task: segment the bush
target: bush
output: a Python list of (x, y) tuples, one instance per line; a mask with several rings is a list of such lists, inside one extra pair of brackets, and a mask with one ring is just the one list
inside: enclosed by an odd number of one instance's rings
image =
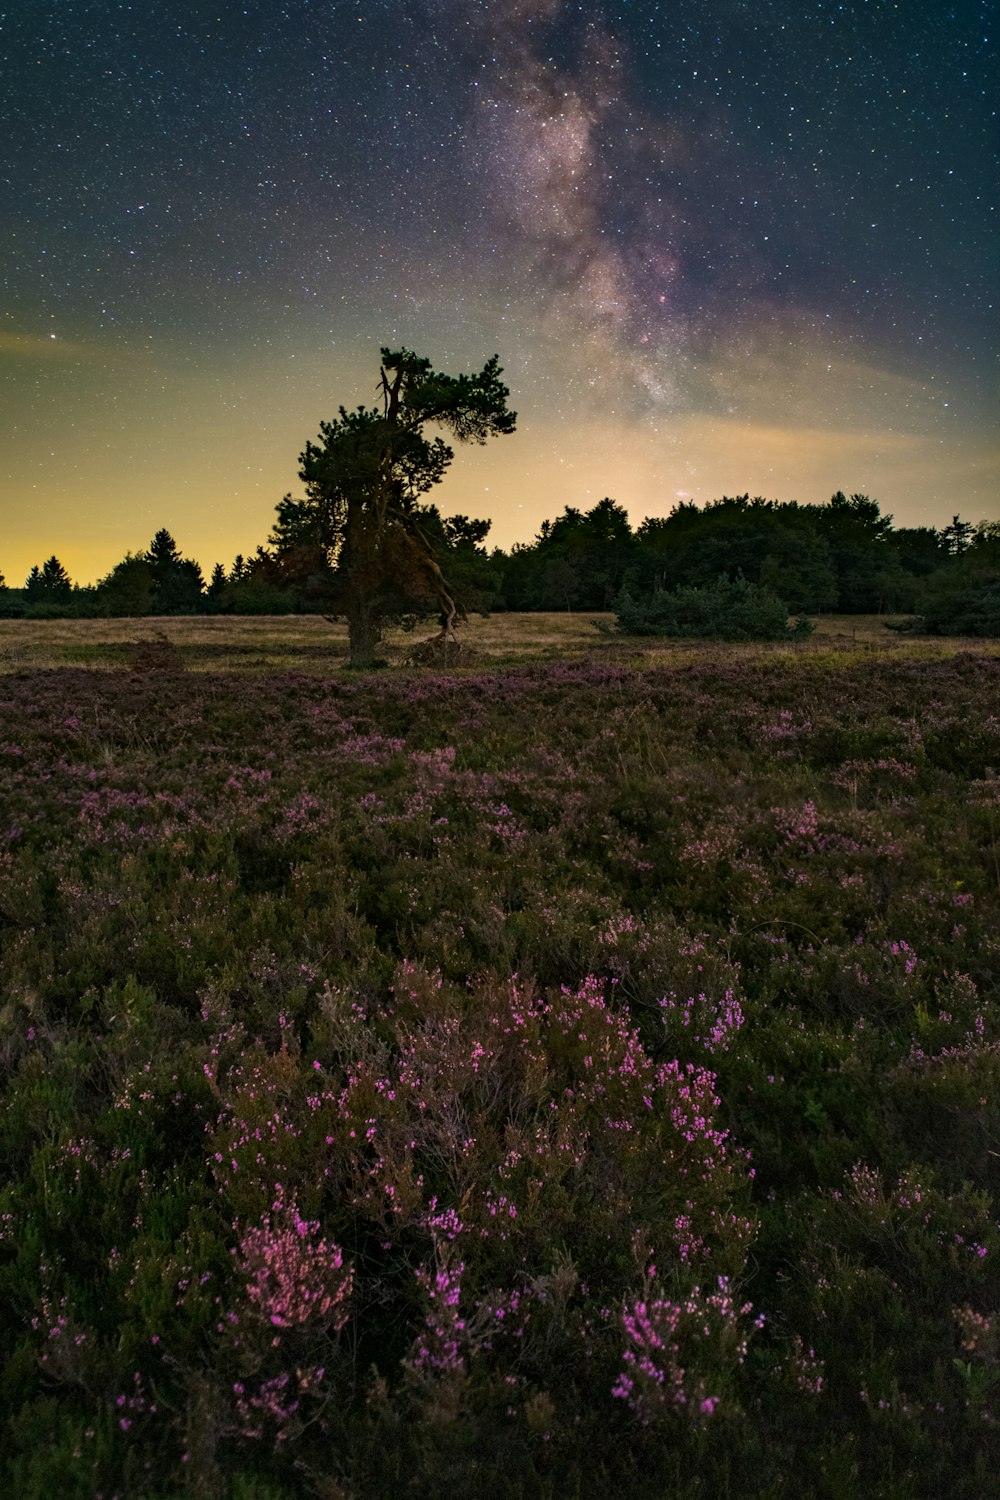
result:
[(222, 593), (219, 604), (219, 612), (246, 615), (280, 615), (296, 613), (296, 601), (294, 595), (289, 591), (278, 588), (254, 578), (249, 578), (227, 585)]
[(731, 580), (723, 577), (709, 587), (684, 586), (670, 591), (658, 589), (637, 599), (624, 588), (616, 601), (616, 614), (620, 632), (629, 635), (691, 638), (713, 638), (732, 641), (790, 639), (809, 635), (813, 623), (803, 618), (790, 622), (787, 606), (767, 587), (750, 583), (742, 577)]
[(74, 605), (70, 603), (45, 602), (26, 605), (21, 613), (21, 617), (36, 620), (51, 620), (72, 618), (76, 616), (77, 611)]
[(987, 637), (1000, 637), (1000, 577), (969, 580), (969, 586), (960, 593), (954, 590), (940, 590), (928, 601), (918, 627), (927, 633), (937, 635)]

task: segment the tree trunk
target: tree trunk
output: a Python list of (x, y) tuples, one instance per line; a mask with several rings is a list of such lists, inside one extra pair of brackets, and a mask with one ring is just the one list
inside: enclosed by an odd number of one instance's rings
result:
[(381, 622), (377, 610), (363, 592), (352, 589), (347, 612), (349, 640), (349, 666), (357, 668), (369, 667), (374, 660), (382, 635)]
[(343, 563), (347, 582), (347, 612), (349, 643), (349, 666), (362, 669), (371, 665), (382, 637), (383, 621), (378, 601), (378, 563), (381, 538), (376, 527), (360, 502), (351, 501), (348, 512)]

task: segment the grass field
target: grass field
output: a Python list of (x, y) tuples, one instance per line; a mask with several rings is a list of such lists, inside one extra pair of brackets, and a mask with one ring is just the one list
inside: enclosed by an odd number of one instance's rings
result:
[[(438, 1497), (799, 1497), (981, 1500), (1000, 1493), (1000, 1179), (1000, 660), (994, 643), (909, 642), (872, 621), (830, 620), (794, 647), (697, 648), (615, 641), (578, 616), (474, 620), (467, 637), (478, 658), (458, 671), (401, 666), (410, 638), (389, 642), (390, 671), (347, 673), (344, 636), (321, 620), (0, 623), (0, 697), (0, 1471), (17, 1500)], [(145, 657), (130, 645), (160, 629), (171, 644)]]
[[(202, 617), (36, 621), (0, 619), (0, 673), (61, 667), (118, 668), (129, 665), (129, 650), (136, 642), (167, 639), (177, 651), (176, 666), (202, 671), (296, 670), (322, 674), (342, 664), (347, 654), (346, 624), (314, 616), (242, 617)], [(640, 666), (697, 654), (701, 659), (714, 653), (702, 643), (620, 639), (611, 634), (613, 615), (542, 613), (473, 617), (459, 629), (460, 642), (487, 664), (513, 664), (571, 656), (624, 659)], [(813, 636), (791, 644), (720, 648), (725, 653), (815, 655), (856, 651), (944, 657), (964, 648), (990, 651), (998, 647), (978, 641), (947, 640), (901, 636), (886, 626), (897, 617), (872, 616), (819, 616)], [(427, 623), (411, 632), (390, 630), (383, 650), (389, 664), (403, 665), (416, 645), (434, 632)]]

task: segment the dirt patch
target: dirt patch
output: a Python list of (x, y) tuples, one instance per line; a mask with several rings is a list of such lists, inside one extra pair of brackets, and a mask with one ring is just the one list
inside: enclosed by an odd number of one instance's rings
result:
[(156, 671), (165, 671), (176, 672), (185, 670), (185, 665), (182, 656), (176, 645), (163, 632), (156, 632), (149, 636), (141, 638), (126, 645), (126, 657), (129, 669), (133, 673), (145, 674)]

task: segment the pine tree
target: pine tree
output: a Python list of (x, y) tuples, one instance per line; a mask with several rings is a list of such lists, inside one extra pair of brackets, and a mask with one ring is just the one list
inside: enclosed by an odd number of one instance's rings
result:
[[(435, 605), (451, 629), (458, 609), (433, 550), (420, 528), (420, 498), (441, 481), (455, 454), (441, 436), (425, 437), (426, 426), (443, 428), (458, 441), (484, 443), (488, 437), (513, 432), (517, 415), (509, 410), (497, 356), (490, 358), (478, 374), (451, 376), (431, 370), (430, 361), (408, 350), (382, 349), (380, 376), (381, 409), (358, 408), (350, 412), (341, 406), (337, 420), (321, 424), (319, 442), (308, 443), (301, 457), (300, 476), (306, 484), (306, 499), (301, 505), (317, 523), (311, 536), (335, 558), (343, 583), (352, 665), (371, 662), (385, 622), (416, 599)], [(308, 518), (286, 506), (280, 522), (298, 525)]]
[(955, 556), (961, 556), (973, 542), (976, 529), (971, 523), (962, 521), (956, 514), (949, 526), (943, 528), (941, 534), (946, 544), (948, 552)]
[(72, 583), (65, 569), (54, 554), (44, 564), (40, 570), (37, 565), (33, 566), (25, 582), (25, 595), (28, 603), (62, 603), (68, 601), (72, 592)]
[(155, 613), (190, 613), (197, 609), (202, 599), (204, 585), (199, 564), (182, 557), (170, 532), (163, 527), (154, 536), (144, 557), (153, 574), (153, 609)]

